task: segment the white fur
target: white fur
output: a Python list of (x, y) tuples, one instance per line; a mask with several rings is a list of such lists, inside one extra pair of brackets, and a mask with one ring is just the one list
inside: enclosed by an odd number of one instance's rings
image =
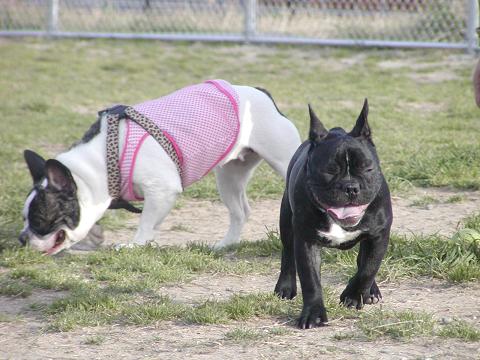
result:
[(337, 224), (332, 222), (330, 228), (328, 232), (318, 231), (318, 235), (326, 238), (330, 240), (332, 246), (338, 246), (344, 243), (352, 240), (357, 238), (361, 234), (362, 230), (350, 231), (345, 230)]
[[(254, 88), (245, 86), (234, 86), (239, 96), (239, 108), (240, 132), (236, 143), (225, 157), (214, 169), (221, 199), (229, 210), (230, 218), (230, 227), (223, 240), (216, 244), (216, 249), (239, 242), (241, 230), (249, 215), (250, 210), (245, 190), (254, 169), (263, 158), (281, 176), (285, 179), (289, 161), (300, 144), (300, 139), (297, 129), (289, 120), (279, 114), (271, 100), (267, 95)], [(144, 198), (144, 206), (137, 232), (134, 239), (134, 244), (143, 245), (154, 240), (156, 230), (175, 204), (176, 197), (182, 192), (181, 180), (175, 165), (162, 148), (153, 138), (149, 137), (143, 144), (138, 154), (133, 176), (133, 184), (135, 192)], [(72, 244), (84, 238), (92, 226), (103, 216), (111, 201), (107, 187), (106, 158), (106, 123), (102, 121), (101, 132), (87, 143), (81, 144), (60, 155), (56, 158), (70, 169), (77, 184), (81, 215), (79, 226), (73, 230), (66, 230), (69, 243)], [(120, 147), (122, 148), (125, 128), (123, 122), (120, 125)]]

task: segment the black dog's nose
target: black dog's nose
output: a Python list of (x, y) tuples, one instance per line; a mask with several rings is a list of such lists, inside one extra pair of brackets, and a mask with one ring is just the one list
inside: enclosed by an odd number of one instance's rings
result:
[(344, 186), (344, 191), (346, 195), (350, 198), (355, 197), (359, 194), (360, 190), (360, 188), (359, 184), (353, 183), (349, 183)]
[(28, 235), (26, 231), (25, 231), (20, 234), (18, 239), (20, 243), (24, 246), (27, 244), (28, 239)]

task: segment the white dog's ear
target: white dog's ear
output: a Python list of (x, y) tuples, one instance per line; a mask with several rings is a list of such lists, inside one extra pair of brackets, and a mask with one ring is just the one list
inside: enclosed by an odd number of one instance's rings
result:
[(313, 110), (313, 109), (310, 104), (308, 104), (309, 110), (310, 122), (309, 139), (312, 141), (316, 142), (320, 141), (325, 137), (327, 136), (328, 132), (328, 131), (321, 122), (316, 115)]
[(76, 185), (70, 170), (57, 160), (53, 159), (46, 160), (45, 168), (46, 174), (48, 180), (48, 184), (47, 186), (58, 191), (76, 192)]
[(354, 127), (350, 133), (349, 135), (353, 137), (362, 137), (366, 139), (371, 139), (371, 131), (368, 122), (368, 114), (369, 110), (368, 101), (369, 100), (365, 99), (363, 107)]
[(24, 151), (24, 158), (26, 162), (33, 180), (34, 184), (42, 180), (45, 176), (45, 163), (46, 163), (45, 159), (38, 154), (28, 149)]

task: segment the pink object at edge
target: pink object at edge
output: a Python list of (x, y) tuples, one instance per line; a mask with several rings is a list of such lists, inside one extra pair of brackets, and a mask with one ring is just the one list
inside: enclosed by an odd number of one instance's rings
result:
[[(239, 131), (238, 96), (231, 84), (223, 80), (210, 80), (203, 83), (186, 87), (166, 96), (139, 104), (132, 107), (157, 124), (172, 143), (180, 160), (182, 171), (182, 186), (185, 188), (203, 177), (225, 157), (230, 151), (237, 139)], [(141, 127), (134, 122), (126, 119), (126, 129), (125, 142), (120, 161), (121, 185), (121, 197), (127, 201), (138, 200), (144, 200), (134, 194), (132, 180), (137, 154), (146, 138), (150, 135)]]

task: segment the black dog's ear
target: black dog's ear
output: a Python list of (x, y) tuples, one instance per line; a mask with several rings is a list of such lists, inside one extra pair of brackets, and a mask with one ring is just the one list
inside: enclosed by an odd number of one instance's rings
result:
[(320, 141), (325, 137), (327, 136), (328, 132), (323, 125), (314, 112), (313, 109), (309, 103), (308, 105), (309, 109), (310, 121), (309, 140), (316, 142)]
[(50, 159), (46, 161), (45, 167), (46, 175), (48, 180), (48, 184), (47, 186), (58, 191), (76, 192), (76, 185), (70, 170), (66, 167), (60, 162), (54, 159)]
[(369, 100), (365, 99), (363, 107), (354, 127), (352, 130), (349, 134), (350, 136), (355, 137), (361, 137), (372, 140), (371, 139), (371, 132), (370, 128), (368, 124), (368, 111), (369, 113), (368, 101)]
[(42, 180), (45, 176), (45, 163), (46, 163), (45, 159), (33, 151), (27, 149), (24, 152), (24, 158), (26, 162), (33, 180), (34, 184)]

